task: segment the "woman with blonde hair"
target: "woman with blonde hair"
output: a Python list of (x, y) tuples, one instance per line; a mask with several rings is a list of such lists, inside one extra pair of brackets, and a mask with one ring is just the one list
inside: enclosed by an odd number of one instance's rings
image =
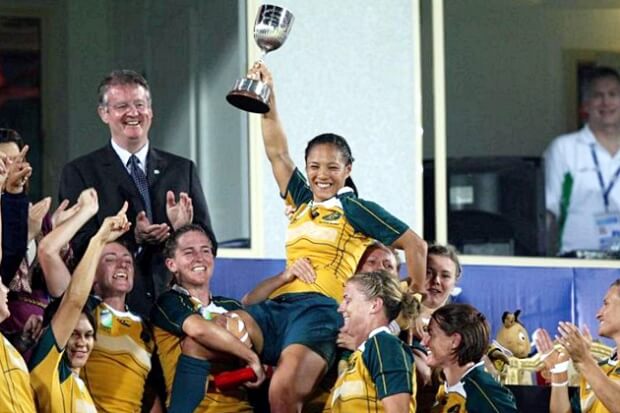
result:
[(419, 304), (410, 291), (403, 291), (398, 281), (393, 275), (383, 271), (359, 273), (348, 280), (345, 286), (344, 298), (338, 310), (344, 317), (344, 330), (353, 337), (357, 348), (348, 360), (346, 369), (340, 374), (329, 398), (326, 411), (339, 412), (362, 411), (385, 412), (415, 412), (416, 379), (413, 354), (408, 346), (389, 331), (388, 324), (400, 314), (408, 319), (415, 319), (419, 310)]

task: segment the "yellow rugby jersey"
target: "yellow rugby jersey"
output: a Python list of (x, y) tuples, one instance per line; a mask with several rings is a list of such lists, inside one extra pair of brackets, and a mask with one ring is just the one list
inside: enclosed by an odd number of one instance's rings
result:
[(352, 354), (347, 363), (347, 368), (339, 376), (333, 388), (324, 411), (336, 413), (360, 412), (385, 412), (381, 399), (395, 394), (410, 393), (409, 413), (415, 412), (416, 377), (413, 354), (409, 348), (400, 340), (391, 334), (385, 326), (371, 332), (368, 339)]
[(43, 413), (47, 412), (54, 413), (96, 413), (96, 409), (87, 388), (81, 379), (72, 372), (68, 363), (64, 356), (64, 349), (60, 349), (56, 342), (50, 325), (43, 334), (33, 353), (30, 362), (31, 371), (30, 375), (31, 383), (36, 399), (37, 412)]
[(13, 413), (36, 413), (28, 368), (22, 357), (19, 353), (5, 337), (0, 332), (0, 362), (2, 369), (2, 377), (0, 381), (0, 412)]
[(433, 413), (455, 413), (478, 412), (514, 413), (518, 412), (515, 399), (511, 392), (499, 383), (494, 380), (492, 376), (485, 371), (483, 366), (484, 362), (479, 362), (466, 372), (458, 383), (452, 386), (447, 386), (445, 383), (440, 386), (436, 397), (436, 401), (431, 411)]
[[(581, 412), (584, 413), (609, 413), (609, 411), (598, 399), (585, 379), (582, 377), (581, 379), (579, 392)], [(600, 362), (599, 366), (605, 373), (608, 377), (618, 383), (620, 383), (620, 367), (617, 359), (607, 359)], [(573, 404), (578, 401), (572, 400)], [(575, 408), (573, 411), (577, 411)]]
[[(122, 312), (116, 310), (103, 303), (98, 297), (90, 296), (88, 305), (98, 325), (96, 342), (86, 365), (80, 370), (80, 375), (85, 382), (99, 412), (123, 413), (140, 412), (145, 381), (151, 368), (151, 355), (154, 349), (154, 342), (140, 317), (128, 311)], [(113, 372), (113, 380), (111, 380), (110, 372)]]
[(350, 188), (343, 188), (335, 197), (323, 202), (314, 202), (312, 193), (300, 171), (296, 168), (287, 187), (286, 202), (294, 207), (295, 211), (290, 220), (287, 231), (286, 244), (287, 267), (300, 258), (309, 259), (316, 273), (316, 281), (312, 284), (307, 284), (297, 278), (275, 290), (269, 297), (273, 298), (285, 293), (317, 292), (333, 298), (340, 303), (344, 292), (344, 284), (353, 274), (366, 248), (376, 239), (389, 246), (408, 229), (407, 225), (391, 215), (375, 203), (359, 199)]
[[(151, 313), (151, 318), (157, 350), (164, 376), (168, 398), (166, 404), (169, 403), (177, 364), (179, 357), (182, 353), (180, 345), (182, 339), (186, 336), (182, 329), (183, 322), (191, 315), (197, 314), (208, 320), (215, 318), (224, 313), (242, 308), (241, 304), (235, 300), (222, 297), (212, 297), (209, 305), (205, 306), (197, 299), (191, 296), (188, 291), (175, 284), (172, 289), (168, 290), (159, 297)], [(211, 362), (211, 367), (207, 389), (204, 399), (196, 410), (202, 413), (240, 413), (253, 411), (247, 400), (247, 392), (243, 389), (233, 389), (222, 392), (213, 386), (213, 375), (229, 370), (233, 370), (241, 367), (237, 362), (226, 363)]]

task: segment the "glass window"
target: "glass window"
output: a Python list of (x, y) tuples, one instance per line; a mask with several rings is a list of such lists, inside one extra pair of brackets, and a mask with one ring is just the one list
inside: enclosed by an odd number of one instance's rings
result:
[[(472, 1), (444, 0), (443, 6), (444, 49), (432, 45), (432, 10), (430, 2), (421, 2), (423, 45), (423, 73), (425, 121), (425, 236), (428, 240), (444, 237), (467, 255), (536, 256), (555, 255), (557, 247), (549, 242), (553, 234), (547, 232), (543, 152), (555, 137), (578, 129), (583, 121), (580, 100), (580, 88), (584, 72), (596, 65), (620, 66), (615, 27), (620, 16), (620, 7), (596, 7), (585, 1)], [(432, 53), (443, 53), (445, 92), (445, 195), (447, 231), (443, 233), (435, 212), (441, 210), (431, 190), (435, 184), (436, 148), (434, 144), (433, 81), (434, 67)]]

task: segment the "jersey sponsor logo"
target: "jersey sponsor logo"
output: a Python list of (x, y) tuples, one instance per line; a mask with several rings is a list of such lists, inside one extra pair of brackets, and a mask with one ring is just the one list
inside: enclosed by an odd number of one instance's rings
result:
[(333, 221), (337, 221), (342, 217), (342, 213), (338, 212), (334, 212), (332, 213), (327, 215), (323, 217), (322, 216), (322, 221), (333, 222)]
[(113, 325), (113, 316), (110, 310), (104, 308), (101, 312), (100, 315), (100, 322), (101, 326), (107, 329), (111, 329)]
[(351, 380), (349, 381), (344, 381), (340, 386), (333, 389), (333, 397), (331, 403), (332, 407), (339, 398), (345, 400), (358, 397), (362, 397), (367, 395), (367, 390), (365, 384), (363, 380)]

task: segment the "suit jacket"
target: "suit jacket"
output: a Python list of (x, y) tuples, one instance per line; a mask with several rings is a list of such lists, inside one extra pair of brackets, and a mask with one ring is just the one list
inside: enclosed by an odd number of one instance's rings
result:
[[(74, 160), (65, 165), (62, 172), (59, 190), (59, 200), (68, 199), (73, 205), (83, 189), (92, 187), (97, 190), (99, 202), (99, 211), (74, 237), (71, 244), (77, 261), (82, 257), (90, 239), (97, 231), (105, 217), (116, 214), (126, 200), (129, 204), (127, 215), (132, 224), (132, 229), (123, 236), (122, 240), (136, 257), (136, 270), (133, 290), (129, 296), (128, 302), (133, 311), (147, 318), (151, 307), (157, 297), (167, 286), (171, 277), (164, 264), (162, 253), (163, 245), (142, 245), (141, 249), (135, 242), (134, 231), (137, 213), (144, 210), (144, 204), (137, 188), (123, 163), (110, 144), (104, 147)], [(155, 149), (150, 146), (146, 164), (153, 219), (152, 223), (170, 223), (167, 218), (166, 209), (166, 192), (171, 189), (177, 197), (180, 192), (186, 192), (191, 197), (194, 210), (194, 223), (211, 229), (210, 219), (207, 205), (195, 165), (191, 160)]]

